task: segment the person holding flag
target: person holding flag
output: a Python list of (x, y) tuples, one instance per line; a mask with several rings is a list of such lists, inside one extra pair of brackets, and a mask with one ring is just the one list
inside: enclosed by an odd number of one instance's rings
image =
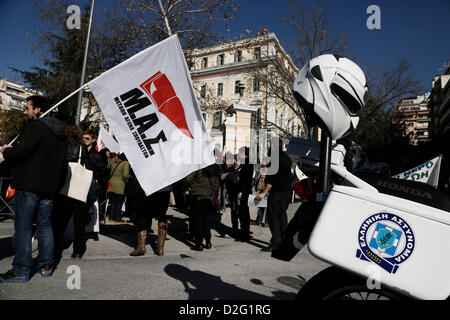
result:
[(0, 162), (5, 161), (12, 167), (13, 180), (12, 185), (16, 190), (15, 195), (14, 248), (15, 254), (12, 269), (0, 276), (0, 282), (25, 282), (30, 280), (32, 264), (32, 228), (34, 216), (37, 220), (37, 231), (39, 248), (38, 271), (43, 277), (53, 276), (53, 255), (54, 243), (53, 232), (50, 217), (55, 194), (60, 190), (63, 182), (61, 178), (65, 158), (66, 138), (64, 131), (66, 123), (55, 118), (35, 118), (42, 112), (48, 109), (47, 100), (40, 96), (30, 96), (27, 101), (25, 113), (30, 120), (23, 128), (20, 139), (14, 147), (4, 146), (0, 148), (3, 157)]
[(126, 156), (145, 194), (149, 195), (184, 178), (191, 173), (215, 163), (215, 159), (210, 138), (195, 95), (189, 70), (178, 37), (174, 35), (144, 50), (86, 84), (90, 88), (118, 142), (122, 151)]

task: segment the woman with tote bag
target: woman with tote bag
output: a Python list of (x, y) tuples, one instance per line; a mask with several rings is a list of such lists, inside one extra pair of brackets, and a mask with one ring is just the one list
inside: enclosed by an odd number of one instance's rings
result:
[[(85, 233), (85, 227), (89, 214), (89, 208), (91, 204), (89, 201), (84, 202), (70, 197), (66, 195), (58, 194), (55, 200), (52, 213), (54, 229), (55, 249), (54, 255), (56, 259), (60, 259), (64, 248), (64, 234), (71, 217), (73, 217), (74, 230), (73, 249), (72, 258), (81, 258), (84, 254), (86, 250)], [(66, 170), (63, 171), (66, 178), (69, 167), (68, 162), (74, 163), (79, 162), (89, 170), (86, 161), (87, 150), (82, 143), (82, 137), (83, 131), (77, 125), (67, 125), (65, 131), (68, 140), (68, 144), (66, 156)]]

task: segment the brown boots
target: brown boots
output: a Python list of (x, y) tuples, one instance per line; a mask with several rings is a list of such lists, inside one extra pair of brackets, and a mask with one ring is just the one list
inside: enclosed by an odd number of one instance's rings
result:
[(167, 234), (167, 222), (159, 222), (158, 225), (158, 229), (157, 248), (155, 254), (159, 256), (165, 255), (164, 254), (164, 247), (165, 241)]
[[(167, 222), (159, 222), (158, 225), (158, 230), (157, 247), (155, 253), (156, 255), (160, 256), (164, 255), (164, 247), (165, 241), (167, 234)], [(138, 244), (136, 248), (133, 252), (130, 253), (130, 256), (141, 256), (145, 254), (146, 252), (146, 248), (147, 230), (143, 230), (138, 232)]]
[(130, 256), (140, 256), (145, 254), (146, 252), (146, 250), (145, 245), (146, 247), (147, 230), (143, 230), (138, 232), (138, 244), (136, 248), (133, 252), (130, 253)]

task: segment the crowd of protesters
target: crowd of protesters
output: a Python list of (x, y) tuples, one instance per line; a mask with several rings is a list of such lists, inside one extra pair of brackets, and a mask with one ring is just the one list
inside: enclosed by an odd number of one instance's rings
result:
[[(249, 163), (249, 149), (243, 146), (236, 155), (228, 153), (224, 156), (225, 165), (214, 164), (190, 174), (182, 180), (147, 196), (140, 185), (133, 170), (124, 154), (116, 154), (105, 149), (98, 152), (96, 145), (96, 132), (90, 128), (83, 131), (79, 126), (51, 117), (39, 118), (48, 108), (46, 100), (39, 96), (28, 97), (25, 113), (29, 120), (22, 128), (17, 140), (11, 145), (2, 145), (0, 163), (10, 169), (12, 178), (11, 186), (15, 188), (14, 207), (14, 228), (13, 245), (14, 253), (13, 268), (0, 276), (0, 282), (24, 282), (30, 279), (32, 267), (32, 248), (33, 226), (35, 222), (38, 247), (37, 271), (44, 277), (51, 276), (63, 254), (65, 232), (71, 218), (73, 219), (73, 259), (81, 259), (86, 251), (86, 225), (91, 218), (92, 207), (98, 208), (98, 217), (109, 224), (121, 224), (126, 222), (123, 217), (123, 205), (137, 232), (137, 245), (129, 256), (140, 256), (146, 254), (147, 233), (151, 228), (153, 218), (157, 219), (158, 233), (155, 255), (164, 255), (164, 246), (168, 229), (167, 212), (170, 200), (170, 192), (174, 194), (177, 206), (189, 215), (189, 238), (193, 241), (192, 249), (199, 251), (212, 248), (211, 228), (214, 224), (210, 216), (216, 214), (228, 204), (231, 212), (232, 235), (237, 241), (250, 242), (250, 216), (248, 200), (254, 186), (260, 199), (268, 196), (268, 206), (266, 218), (272, 233), (271, 246), (266, 250), (271, 250), (279, 244), (287, 222), (286, 210), (289, 203), (290, 188), (289, 179), (291, 165), (286, 154), (280, 150), (280, 169), (275, 176), (260, 175), (254, 185), (254, 166)], [(85, 203), (59, 193), (68, 175), (69, 162), (79, 162), (94, 174)], [(265, 211), (260, 208), (256, 224), (261, 225)]]

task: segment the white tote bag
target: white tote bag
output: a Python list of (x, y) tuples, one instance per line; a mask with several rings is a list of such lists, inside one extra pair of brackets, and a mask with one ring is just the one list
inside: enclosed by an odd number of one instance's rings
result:
[(68, 170), (65, 183), (63, 187), (60, 191), (60, 194), (86, 203), (88, 194), (91, 184), (93, 177), (93, 171), (87, 169), (80, 163), (81, 157), (82, 148), (80, 147), (78, 162), (68, 162)]

